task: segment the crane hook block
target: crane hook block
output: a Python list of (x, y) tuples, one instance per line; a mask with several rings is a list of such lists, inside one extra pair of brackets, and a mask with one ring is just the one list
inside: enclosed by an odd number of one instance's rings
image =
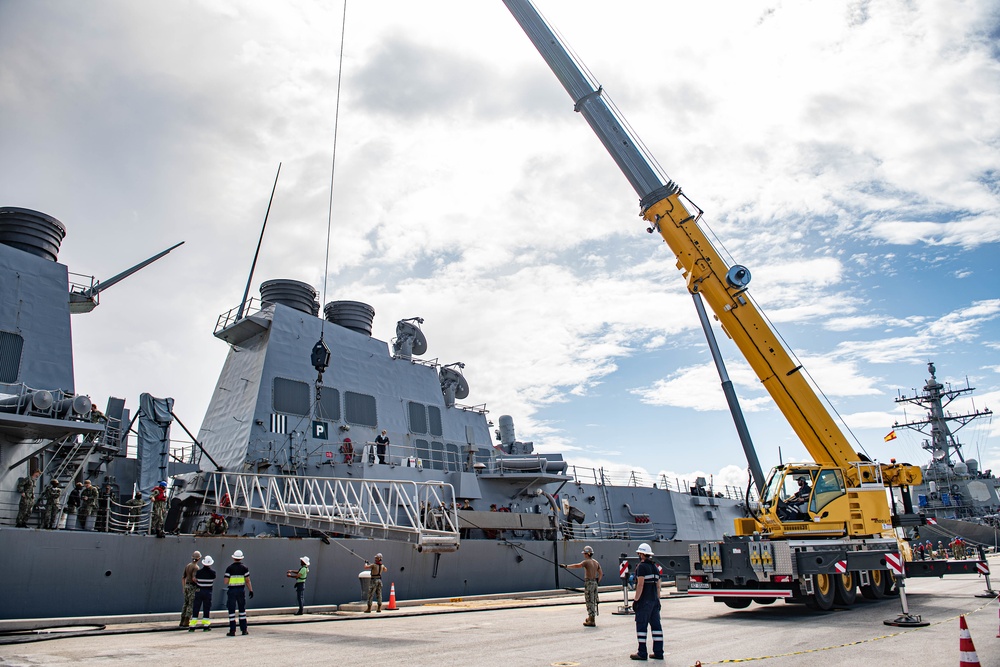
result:
[(311, 358), (312, 364), (319, 374), (324, 373), (330, 363), (331, 357), (331, 352), (322, 338), (315, 344), (312, 351)]
[(750, 271), (745, 266), (739, 265), (733, 265), (726, 274), (726, 280), (730, 287), (738, 289), (745, 288), (749, 283), (751, 279)]

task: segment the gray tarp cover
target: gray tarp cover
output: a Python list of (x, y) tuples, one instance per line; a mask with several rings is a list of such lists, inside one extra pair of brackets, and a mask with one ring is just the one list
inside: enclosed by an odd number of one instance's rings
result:
[(140, 397), (140, 413), (138, 421), (138, 433), (137, 456), (139, 467), (138, 483), (143, 494), (147, 494), (159, 481), (166, 481), (166, 477), (170, 444), (169, 435), (170, 425), (173, 420), (172, 413), (174, 398), (156, 398), (144, 392)]

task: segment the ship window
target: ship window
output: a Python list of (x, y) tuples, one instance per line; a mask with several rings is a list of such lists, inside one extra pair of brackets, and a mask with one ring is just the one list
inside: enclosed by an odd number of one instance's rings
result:
[(443, 434), (440, 408), (433, 406), (427, 406), (429, 425), (431, 435), (442, 436)]
[(444, 447), (443, 443), (435, 441), (431, 443), (431, 458), (432, 460), (431, 467), (436, 470), (444, 470), (444, 456), (443, 458)]
[(377, 425), (376, 401), (374, 397), (349, 391), (344, 394), (345, 404), (346, 422), (353, 424), (374, 427)]
[(317, 419), (329, 421), (337, 421), (341, 419), (340, 398), (339, 390), (329, 387), (324, 386), (321, 390), (320, 398), (317, 407)]
[(429, 444), (426, 440), (417, 439), (415, 442), (416, 452), (417, 458), (422, 461), (422, 465), (427, 466), (431, 466)]
[(414, 402), (409, 402), (408, 406), (410, 426), (411, 433), (426, 434), (427, 432), (426, 416), (425, 405)]
[(273, 379), (272, 397), (273, 407), (276, 412), (280, 412), (306, 416), (310, 413), (310, 405), (309, 384), (302, 382), (277, 377)]
[(491, 453), (490, 449), (480, 447), (476, 451), (476, 462), (485, 464), (485, 465), (489, 466), (491, 462)]
[(834, 500), (846, 494), (846, 491), (841, 471), (839, 470), (822, 470), (816, 478), (809, 510), (814, 513), (818, 512)]
[(0, 331), (0, 382), (9, 383), (16, 383), (19, 375), (19, 369), (23, 346), (23, 337), (14, 333)]
[(459, 450), (457, 445), (450, 443), (446, 443), (446, 469), (452, 471), (460, 471), (462, 468), (459, 456)]

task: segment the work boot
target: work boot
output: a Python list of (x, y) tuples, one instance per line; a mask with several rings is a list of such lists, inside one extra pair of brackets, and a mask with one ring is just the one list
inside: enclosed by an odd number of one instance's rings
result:
[(664, 659), (664, 655), (662, 654), (651, 654), (649, 657), (654, 660), (662, 660)]
[(647, 655), (638, 653), (634, 653), (629, 656), (631, 660), (644, 661), (648, 660), (647, 659)]
[(364, 613), (371, 613), (371, 604), (369, 603)]
[(377, 606), (377, 608), (376, 612), (379, 613), (381, 612), (382, 608), (382, 606), (380, 602)]
[(231, 637), (235, 637), (235, 632), (233, 631), (231, 631), (227, 633), (226, 636)]
[(595, 620), (593, 616), (588, 616), (586, 620), (584, 621), (583, 625), (587, 627), (595, 627), (596, 625)]

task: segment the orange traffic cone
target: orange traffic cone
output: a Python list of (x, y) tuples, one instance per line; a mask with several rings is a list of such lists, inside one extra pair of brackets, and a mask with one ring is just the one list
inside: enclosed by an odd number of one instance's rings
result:
[(960, 667), (979, 667), (981, 664), (978, 658), (964, 615), (960, 616)]
[(395, 592), (394, 583), (391, 583), (390, 589), (389, 602), (388, 600), (387, 610), (397, 610), (396, 597)]

